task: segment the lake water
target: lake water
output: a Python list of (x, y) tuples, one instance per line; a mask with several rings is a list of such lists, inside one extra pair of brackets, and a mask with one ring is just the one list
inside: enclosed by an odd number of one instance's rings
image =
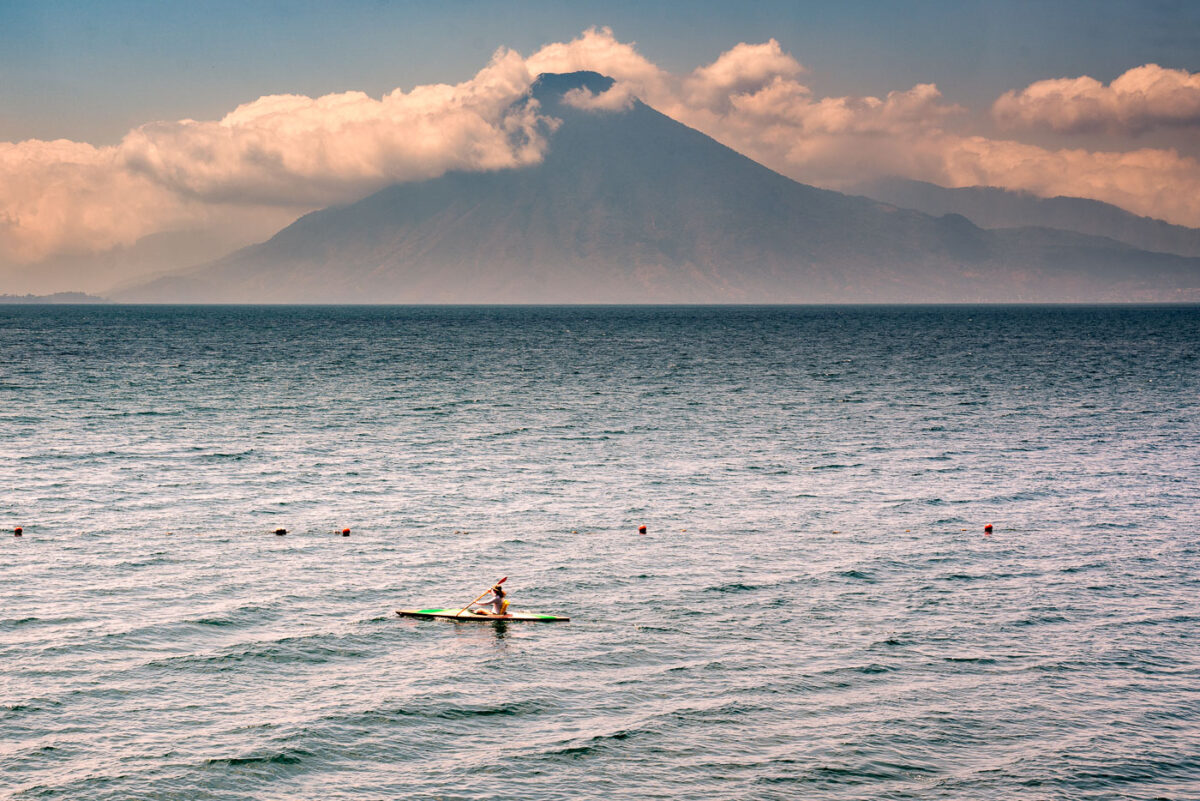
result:
[[(839, 799), (1185, 799), (1200, 795), (1200, 308), (678, 308), (10, 307), (0, 309), (0, 797), (19, 799)], [(398, 619), (395, 608), (463, 605), (504, 575), (514, 608), (572, 616), (569, 624), (460, 623)]]

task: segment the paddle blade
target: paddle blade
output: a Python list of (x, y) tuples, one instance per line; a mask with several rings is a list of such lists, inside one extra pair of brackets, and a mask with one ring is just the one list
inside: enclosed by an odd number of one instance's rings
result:
[(497, 581), (495, 586), (502, 584), (506, 581), (508, 577), (506, 576)]

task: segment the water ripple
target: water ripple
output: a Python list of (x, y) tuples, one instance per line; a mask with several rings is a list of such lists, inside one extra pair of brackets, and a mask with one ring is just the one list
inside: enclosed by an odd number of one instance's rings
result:
[[(645, 798), (815, 799), (1188, 798), (1200, 784), (1199, 548), (1194, 533), (1200, 470), (1200, 312), (1195, 308), (53, 308), (0, 308), (1, 549), (0, 796), (18, 799), (520, 799)], [(397, 607), (464, 604), (505, 574), (515, 607), (571, 615), (564, 626), (401, 620)]]

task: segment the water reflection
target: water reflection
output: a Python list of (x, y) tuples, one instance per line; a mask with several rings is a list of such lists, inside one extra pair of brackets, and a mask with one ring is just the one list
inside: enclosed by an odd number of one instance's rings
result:
[(474, 636), (478, 638), (493, 638), (498, 642), (502, 642), (508, 638), (509, 628), (509, 621), (504, 620), (484, 621), (476, 619), (468, 619), (466, 620), (452, 620), (458, 633), (465, 636)]

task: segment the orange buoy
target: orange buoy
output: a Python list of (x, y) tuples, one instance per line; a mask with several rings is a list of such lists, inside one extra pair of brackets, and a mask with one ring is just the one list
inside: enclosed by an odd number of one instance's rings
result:
[(991, 534), (993, 530), (993, 525), (989, 523), (985, 525), (984, 530), (985, 534)]
[(341, 533), (343, 537), (349, 537), (351, 532), (350, 528), (344, 528)]
[(647, 529), (646, 525), (642, 524), (644, 525), (640, 525), (638, 530), (639, 534), (643, 534), (643, 535), (647, 533)]

